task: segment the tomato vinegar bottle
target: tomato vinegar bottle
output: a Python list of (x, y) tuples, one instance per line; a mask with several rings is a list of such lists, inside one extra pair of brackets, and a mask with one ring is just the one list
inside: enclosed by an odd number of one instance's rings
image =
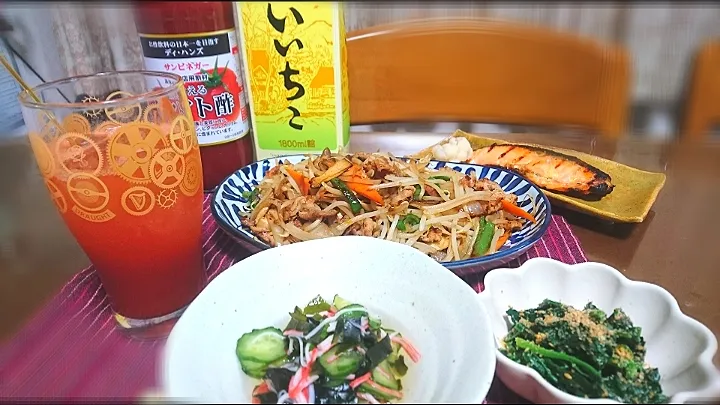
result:
[(146, 69), (174, 73), (183, 78), (199, 141), (203, 170), (203, 183), (206, 191), (212, 190), (231, 173), (253, 161), (253, 148), (249, 122), (247, 97), (245, 91), (234, 19), (233, 2), (181, 2), (137, 1), (134, 5), (135, 22), (139, 32)]

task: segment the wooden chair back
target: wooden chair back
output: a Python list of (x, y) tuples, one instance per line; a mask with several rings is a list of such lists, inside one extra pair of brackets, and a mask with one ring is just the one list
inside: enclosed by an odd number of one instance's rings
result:
[(697, 54), (693, 68), (689, 90), (685, 106), (684, 117), (680, 136), (694, 139), (702, 139), (710, 134), (714, 125), (720, 124), (720, 40), (714, 40), (705, 44)]
[(585, 127), (607, 136), (616, 137), (624, 133), (627, 119), (630, 75), (629, 57), (624, 48), (599, 44), (593, 41), (541, 28), (494, 20), (454, 18), (411, 21), (373, 27), (347, 33), (347, 65), (349, 80), (351, 124), (370, 124), (396, 122), (436, 122), (440, 121), (537, 125), (563, 125)]

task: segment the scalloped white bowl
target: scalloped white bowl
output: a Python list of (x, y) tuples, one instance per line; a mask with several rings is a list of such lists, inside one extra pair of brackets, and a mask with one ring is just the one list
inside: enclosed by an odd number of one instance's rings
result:
[(241, 372), (235, 352), (237, 338), (250, 330), (269, 326), (284, 327), (289, 319), (288, 313), (296, 306), (302, 306), (319, 294), (329, 300), (336, 294), (351, 301), (365, 305), (372, 313), (380, 316), (386, 325), (401, 332), (410, 339), (423, 356), (417, 364), (409, 364), (408, 374), (403, 380), (405, 403), (482, 403), (492, 383), (496, 362), (493, 337), (488, 318), (473, 289), (436, 261), (417, 250), (406, 245), (368, 237), (342, 236), (298, 243), (265, 250), (237, 263), (216, 277), (189, 306), (175, 326), (167, 340), (161, 370), (164, 394), (173, 400), (209, 403), (244, 403), (250, 400), (252, 387), (258, 383)]
[[(674, 297), (661, 287), (648, 283), (629, 280), (617, 270), (607, 265), (592, 262), (570, 265), (550, 259), (534, 258), (515, 269), (498, 269), (487, 274), (485, 281), (485, 289), (479, 297), (491, 319), (497, 349), (509, 330), (504, 313), (510, 307), (521, 310), (536, 307), (545, 299), (552, 299), (581, 309), (589, 300), (608, 314), (615, 308), (621, 308), (641, 330), (647, 345), (646, 363), (659, 369), (664, 393), (671, 397), (670, 403), (683, 403), (687, 401), (705, 401), (720, 396), (720, 373), (713, 364), (713, 357), (717, 350), (717, 340), (711, 331), (702, 324), (682, 313)], [(534, 370), (511, 360), (496, 349), (498, 377), (516, 393), (535, 403), (618, 403), (610, 400), (580, 398), (566, 393), (549, 384)]]

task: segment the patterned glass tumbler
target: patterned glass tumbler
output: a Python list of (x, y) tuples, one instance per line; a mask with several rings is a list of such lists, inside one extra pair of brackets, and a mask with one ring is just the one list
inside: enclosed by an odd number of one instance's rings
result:
[(201, 245), (203, 187), (201, 159), (194, 124), (181, 78), (173, 74), (144, 71), (125, 71), (75, 77), (41, 85), (19, 96), (31, 146), (51, 198), (68, 227), (97, 270), (119, 327), (138, 339), (165, 336), (187, 305), (196, 297), (206, 282)]

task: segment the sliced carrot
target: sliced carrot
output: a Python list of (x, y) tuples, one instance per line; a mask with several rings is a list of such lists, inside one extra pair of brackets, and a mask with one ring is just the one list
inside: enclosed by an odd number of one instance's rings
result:
[(310, 187), (310, 182), (305, 176), (286, 165), (286, 169), (288, 173), (295, 181), (300, 189), (301, 193), (304, 195), (308, 195)]
[(502, 209), (515, 216), (519, 217), (524, 218), (534, 223), (537, 222), (533, 215), (524, 210), (520, 207), (507, 200), (503, 199), (502, 202)]
[(357, 183), (353, 182), (346, 182), (346, 184), (351, 190), (360, 195), (382, 206), (384, 203), (382, 196), (378, 192), (377, 190), (371, 189), (369, 188), (370, 186), (366, 184)]
[(510, 236), (510, 232), (506, 231), (497, 241), (496, 250), (498, 250), (506, 243)]

